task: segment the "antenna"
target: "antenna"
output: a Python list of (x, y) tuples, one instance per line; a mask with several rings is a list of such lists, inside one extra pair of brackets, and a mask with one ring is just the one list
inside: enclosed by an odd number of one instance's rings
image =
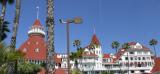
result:
[(39, 17), (39, 6), (36, 7), (37, 11), (37, 20)]

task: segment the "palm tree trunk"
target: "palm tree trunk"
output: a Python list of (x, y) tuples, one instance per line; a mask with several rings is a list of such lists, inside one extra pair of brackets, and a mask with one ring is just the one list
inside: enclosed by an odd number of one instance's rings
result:
[(1, 13), (1, 19), (4, 19), (6, 11), (6, 7), (7, 1), (5, 0), (3, 0)]
[(155, 46), (153, 46), (155, 54), (155, 57), (157, 57), (157, 55), (156, 51)]
[[(15, 15), (13, 29), (13, 34), (11, 38), (11, 44), (10, 45), (11, 51), (15, 51), (16, 39), (17, 33), (19, 22), (20, 13), (20, 9), (21, 5), (20, 7), (21, 1), (22, 0), (16, 0), (16, 6)], [(17, 61), (16, 59), (14, 63), (15, 67), (11, 66), (12, 68), (10, 69), (14, 70), (14, 74), (17, 74)], [(13, 65), (12, 63), (11, 65)]]
[(7, 1), (5, 0), (3, 0), (1, 13), (0, 20), (0, 43), (2, 40), (2, 30), (4, 19), (6, 11), (6, 5)]
[(19, 22), (20, 13), (20, 9), (21, 5), (20, 7), (21, 1), (22, 0), (16, 0), (16, 8), (14, 21), (13, 30), (13, 34), (11, 40), (11, 45), (10, 46), (12, 50), (15, 50), (16, 40), (17, 33)]
[(47, 60), (48, 61), (47, 68), (48, 74), (50, 74), (52, 70), (52, 73), (55, 68), (53, 67), (55, 67), (54, 64), (55, 66), (54, 61), (52, 58), (54, 55), (54, 49), (55, 51), (54, 44), (54, 24), (55, 26), (54, 21), (54, 14), (53, 16), (54, 12), (54, 0), (47, 0), (47, 16), (46, 20), (47, 34), (47, 38), (48, 46), (47, 44), (48, 48), (48, 52), (46, 53), (48, 53)]

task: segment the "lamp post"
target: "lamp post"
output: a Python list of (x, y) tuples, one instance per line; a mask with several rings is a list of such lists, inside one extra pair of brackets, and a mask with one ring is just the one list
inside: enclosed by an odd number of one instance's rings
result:
[(67, 41), (67, 57), (68, 55), (67, 59), (68, 73), (69, 74), (70, 74), (70, 56), (69, 58), (70, 52), (70, 40), (69, 33), (70, 35), (69, 28), (70, 28), (69, 25), (71, 23), (79, 24), (82, 23), (82, 19), (80, 18), (75, 18), (73, 19), (68, 19), (65, 21), (61, 19), (59, 20), (61, 24), (66, 24), (66, 35), (67, 39), (66, 37)]

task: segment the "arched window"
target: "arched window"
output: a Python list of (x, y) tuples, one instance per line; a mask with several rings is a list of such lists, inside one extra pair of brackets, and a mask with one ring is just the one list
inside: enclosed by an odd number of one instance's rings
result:
[(40, 51), (39, 48), (36, 48), (35, 51), (36, 52), (38, 53)]

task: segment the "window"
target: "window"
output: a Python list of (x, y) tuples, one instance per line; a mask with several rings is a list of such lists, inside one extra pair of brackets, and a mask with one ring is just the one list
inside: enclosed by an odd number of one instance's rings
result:
[(24, 47), (23, 52), (27, 52), (27, 49), (25, 48)]
[(141, 60), (141, 57), (138, 57), (138, 60)]
[(150, 60), (150, 57), (147, 57), (147, 60)]
[(39, 52), (39, 48), (37, 48), (36, 47), (35, 52)]
[(144, 70), (140, 70), (140, 72), (144, 73)]
[(128, 57), (125, 57), (125, 60), (128, 60)]
[(130, 57), (131, 60), (133, 60), (133, 57)]
[(133, 69), (131, 72), (132, 73), (134, 73)]
[(135, 57), (135, 60), (137, 60), (137, 57)]
[(122, 58), (118, 59), (121, 60), (122, 60)]
[(129, 52), (129, 54), (134, 54), (134, 52)]
[(145, 60), (145, 57), (141, 58), (144, 60)]

